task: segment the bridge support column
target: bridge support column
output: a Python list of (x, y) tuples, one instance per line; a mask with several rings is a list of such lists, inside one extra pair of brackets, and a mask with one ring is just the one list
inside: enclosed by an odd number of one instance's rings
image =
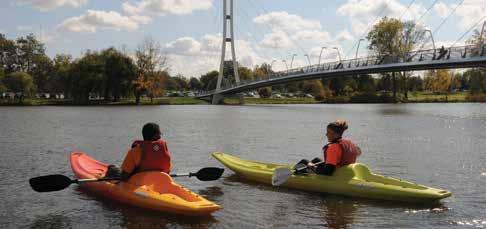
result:
[[(220, 94), (214, 94), (211, 99), (211, 103), (214, 105), (222, 104), (225, 97), (224, 95)], [(237, 93), (237, 94), (230, 97), (235, 98), (235, 95), (238, 100), (240, 105), (241, 105), (245, 104), (244, 97), (242, 93)]]
[[(227, 43), (231, 43), (231, 55), (232, 59), (231, 59), (233, 66), (233, 71), (234, 69), (233, 75), (235, 78), (236, 85), (240, 85), (240, 80), (238, 72), (238, 65), (236, 59), (235, 48), (235, 44), (233, 20), (234, 19), (233, 14), (233, 0), (223, 0), (223, 28), (221, 60), (220, 65), (220, 69), (217, 82), (216, 89), (216, 94), (214, 95), (212, 100), (212, 104), (220, 104), (224, 96), (217, 93), (221, 91), (221, 84), (223, 83), (224, 73), (224, 67), (226, 51), (226, 47)], [(243, 104), (243, 100), (241, 96), (240, 100), (240, 104)], [(230, 31), (228, 32), (228, 26)]]
[(212, 97), (211, 102), (213, 105), (217, 105), (222, 103), (224, 98), (225, 97), (221, 94), (214, 94)]

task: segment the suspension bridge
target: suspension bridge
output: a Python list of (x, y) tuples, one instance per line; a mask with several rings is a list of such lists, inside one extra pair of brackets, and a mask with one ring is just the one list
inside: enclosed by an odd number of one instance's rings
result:
[[(223, 16), (224, 20), (223, 27), (222, 49), (220, 67), (216, 89), (200, 93), (196, 97), (200, 99), (210, 100), (214, 104), (219, 104), (225, 96), (231, 96), (238, 95), (240, 99), (240, 103), (244, 103), (243, 98), (240, 93), (245, 91), (275, 85), (307, 80), (355, 75), (407, 71), (415, 71), (437, 69), (451, 69), (481, 67), (486, 67), (486, 42), (482, 40), (485, 32), (486, 22), (485, 20), (479, 37), (480, 42), (471, 45), (436, 49), (434, 44), (434, 49), (418, 50), (411, 51), (400, 55), (388, 55), (372, 56), (350, 59), (328, 62), (298, 67), (275, 72), (270, 71), (268, 75), (259, 79), (251, 80), (240, 80), (237, 69), (236, 55), (234, 43), (233, 8), (233, 0), (223, 0)], [(223, 74), (227, 43), (231, 43), (231, 52), (235, 81), (234, 83), (227, 83), (223, 85)]]

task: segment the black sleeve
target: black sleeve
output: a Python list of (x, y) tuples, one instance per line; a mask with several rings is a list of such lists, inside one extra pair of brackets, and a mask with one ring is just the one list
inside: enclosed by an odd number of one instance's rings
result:
[(334, 172), (336, 170), (336, 166), (331, 164), (322, 164), (318, 165), (315, 172), (318, 174), (322, 175), (331, 176)]

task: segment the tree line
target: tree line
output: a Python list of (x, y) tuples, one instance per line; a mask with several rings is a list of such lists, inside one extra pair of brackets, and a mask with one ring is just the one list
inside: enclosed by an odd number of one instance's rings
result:
[[(147, 37), (138, 46), (133, 54), (113, 47), (98, 51), (86, 50), (83, 55), (75, 59), (66, 54), (58, 54), (52, 59), (46, 55), (45, 45), (32, 34), (15, 39), (7, 39), (4, 34), (0, 34), (0, 92), (17, 92), (20, 103), (24, 97), (30, 97), (35, 93), (63, 93), (66, 98), (78, 103), (85, 103), (93, 96), (109, 101), (118, 101), (122, 98), (135, 98), (137, 105), (143, 95), (152, 98), (163, 96), (166, 91), (203, 91), (216, 89), (218, 71), (210, 71), (198, 77), (186, 77), (179, 74), (174, 76), (169, 75), (168, 56), (154, 39)], [(453, 91), (468, 91), (472, 94), (486, 93), (486, 68), (474, 68), (463, 71), (435, 70), (428, 71), (422, 76), (415, 72), (402, 72), (368, 75), (354, 75), (296, 82), (257, 89), (261, 97), (270, 97), (273, 91), (281, 93), (310, 93), (318, 100), (344, 96), (366, 99), (379, 97), (397, 102), (397, 93), (406, 99), (410, 91), (430, 91), (436, 93), (443, 93)], [(369, 42), (368, 51), (378, 56), (393, 56), (404, 59), (406, 54), (413, 50), (421, 49), (428, 40), (425, 35), (424, 28), (412, 21), (403, 21), (386, 17), (372, 27), (366, 38)], [(267, 78), (273, 72), (268, 62), (252, 68), (245, 67), (237, 64), (241, 81), (247, 81)], [(234, 84), (233, 67), (232, 62), (224, 62), (223, 85)], [(466, 42), (470, 44), (482, 44), (486, 38), (481, 39), (479, 31), (474, 31), (473, 36)]]

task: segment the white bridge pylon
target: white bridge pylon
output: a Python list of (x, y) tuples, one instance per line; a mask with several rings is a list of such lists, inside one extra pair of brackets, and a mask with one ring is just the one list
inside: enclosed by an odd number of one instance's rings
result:
[[(220, 67), (215, 93), (212, 98), (212, 104), (218, 104), (222, 102), (223, 96), (217, 92), (221, 91), (221, 85), (223, 81), (224, 61), (225, 63), (226, 47), (227, 43), (230, 42), (231, 44), (231, 49), (234, 74), (235, 80), (237, 85), (241, 84), (238, 72), (238, 68), (236, 59), (235, 46), (234, 27), (233, 18), (234, 20), (233, 13), (233, 0), (223, 0), (223, 26), (222, 47)], [(243, 97), (239, 94), (240, 103), (243, 103)], [(230, 31), (228, 38), (228, 23)]]

